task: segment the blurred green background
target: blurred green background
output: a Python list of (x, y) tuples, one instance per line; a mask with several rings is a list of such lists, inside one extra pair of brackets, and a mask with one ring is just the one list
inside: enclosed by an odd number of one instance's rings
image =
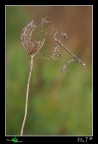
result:
[[(58, 32), (66, 32), (68, 37), (64, 44), (75, 54), (86, 63), (86, 66), (82, 66), (80, 63), (74, 62), (69, 65), (67, 70), (62, 73), (60, 72), (61, 68), (71, 57), (66, 51), (63, 51), (63, 59), (54, 61), (56, 60), (51, 59), (49, 60), (38, 57), (34, 59), (34, 64), (30, 86), (29, 100), (28, 105), (28, 113), (24, 130), (24, 135), (92, 135), (92, 7), (90, 6), (6, 6), (6, 135), (20, 135), (20, 131), (24, 115), (25, 101), (26, 88), (29, 71), (29, 63), (30, 57), (24, 49), (21, 43), (21, 36), (22, 30), (32, 19), (36, 21), (40, 21), (42, 17), (47, 17), (47, 19), (53, 21), (52, 26), (58, 29)], [(40, 52), (47, 51), (47, 53), (51, 51), (51, 49), (55, 44), (52, 43), (47, 36), (45, 44)], [(44, 38), (37, 32), (36, 34), (42, 39)]]

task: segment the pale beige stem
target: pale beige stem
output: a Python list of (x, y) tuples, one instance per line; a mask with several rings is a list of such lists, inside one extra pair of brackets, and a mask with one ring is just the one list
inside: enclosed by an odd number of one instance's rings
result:
[(24, 118), (22, 124), (20, 136), (21, 135), (22, 137), (23, 133), (25, 124), (27, 115), (28, 103), (29, 89), (30, 81), (32, 72), (33, 64), (33, 56), (31, 56), (30, 65), (30, 69), (28, 79), (27, 85), (26, 96), (25, 109)]

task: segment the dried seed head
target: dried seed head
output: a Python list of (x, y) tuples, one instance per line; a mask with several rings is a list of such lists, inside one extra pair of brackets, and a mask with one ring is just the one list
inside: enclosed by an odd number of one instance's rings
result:
[(52, 27), (48, 27), (53, 30), (53, 33), (48, 32), (50, 33), (48, 33), (46, 30), (42, 29), (45, 27), (42, 27), (46, 24), (50, 23), (52, 21), (48, 21), (46, 18), (48, 17), (45, 17), (41, 19), (40, 23), (36, 24), (35, 23), (33, 20), (23, 29), (21, 37), (22, 44), (25, 49), (29, 55), (33, 57), (33, 59), (35, 55), (39, 53), (40, 50), (44, 44), (45, 40), (45, 38), (43, 38), (43, 41), (32, 41), (31, 37), (34, 30), (38, 27), (40, 27), (41, 30), (38, 31), (45, 33), (43, 34), (51, 36), (51, 38), (55, 41), (56, 45), (54, 48), (53, 52), (50, 52), (48, 55), (47, 59), (51, 59), (50, 58), (57, 60), (63, 56), (61, 52), (60, 51), (61, 47), (62, 48), (67, 52), (74, 58), (70, 60), (66, 63), (65, 64), (62, 69), (62, 72), (65, 68), (66, 70), (66, 68), (70, 63), (71, 62), (75, 60), (76, 61), (79, 63), (81, 63), (84, 67), (85, 65), (85, 63), (84, 63), (75, 55), (62, 43), (61, 38), (64, 38), (66, 41), (67, 37), (66, 33), (63, 33), (63, 32), (59, 34), (57, 30), (55, 29), (57, 28)]
[(42, 42), (40, 41), (35, 41), (35, 44), (34, 41), (33, 43), (31, 39), (32, 33), (35, 29), (37, 27), (34, 22), (33, 20), (23, 29), (21, 37), (22, 44), (25, 49), (28, 53), (29, 54), (35, 56), (39, 51), (42, 47), (45, 41), (45, 37)]
[(44, 44), (45, 40), (45, 39), (44, 37), (43, 41), (37, 41), (35, 45), (33, 47), (31, 52), (32, 53), (30, 54), (35, 56), (40, 50)]

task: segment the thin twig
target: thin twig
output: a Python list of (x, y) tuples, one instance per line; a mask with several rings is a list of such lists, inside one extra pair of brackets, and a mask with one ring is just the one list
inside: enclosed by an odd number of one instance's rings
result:
[(58, 45), (68, 52), (71, 56), (72, 55), (75, 60), (85, 66), (85, 63), (84, 63), (75, 55), (66, 47), (61, 43), (60, 39), (56, 38), (57, 30), (54, 35), (51, 35), (54, 40), (58, 43)]
[(20, 134), (22, 137), (23, 133), (23, 132), (26, 120), (27, 114), (28, 103), (29, 89), (30, 81), (32, 72), (33, 64), (33, 56), (31, 56), (30, 65), (30, 69), (28, 79), (27, 88), (26, 92), (26, 96), (25, 109), (24, 119), (23, 120), (21, 130), (21, 134)]

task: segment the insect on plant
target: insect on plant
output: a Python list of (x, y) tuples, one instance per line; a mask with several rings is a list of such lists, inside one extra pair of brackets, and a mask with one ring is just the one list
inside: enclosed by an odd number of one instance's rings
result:
[(25, 111), (23, 120), (20, 134), (22, 137), (23, 133), (25, 124), (27, 115), (28, 101), (29, 92), (29, 88), (31, 76), (33, 66), (33, 62), (34, 58), (39, 52), (43, 46), (45, 42), (45, 38), (44, 37), (42, 41), (35, 41), (33, 40), (32, 42), (32, 35), (33, 31), (39, 27), (41, 29), (40, 32), (44, 33), (46, 35), (50, 36), (56, 44), (52, 53), (49, 53), (48, 57), (46, 58), (49, 59), (59, 59), (57, 58), (62, 57), (62, 53), (60, 52), (60, 48), (64, 49), (64, 50), (72, 56), (72, 59), (65, 63), (66, 64), (62, 67), (61, 71), (62, 73), (65, 69), (71, 62), (76, 61), (82, 64), (83, 65), (85, 65), (85, 63), (84, 63), (75, 55), (62, 43), (61, 42), (61, 38), (67, 39), (67, 37), (66, 33), (62, 33), (58, 35), (57, 29), (56, 31), (55, 28), (51, 27), (49, 27), (52, 31), (53, 29), (53, 33), (49, 33), (46, 31), (44, 31), (44, 25), (50, 23), (51, 21), (46, 20), (46, 16), (45, 18), (42, 18), (40, 22), (37, 24), (36, 25), (33, 19), (25, 28), (24, 26), (21, 36), (21, 41), (24, 48), (26, 50), (30, 57), (30, 67), (28, 79), (26, 91), (26, 96)]

